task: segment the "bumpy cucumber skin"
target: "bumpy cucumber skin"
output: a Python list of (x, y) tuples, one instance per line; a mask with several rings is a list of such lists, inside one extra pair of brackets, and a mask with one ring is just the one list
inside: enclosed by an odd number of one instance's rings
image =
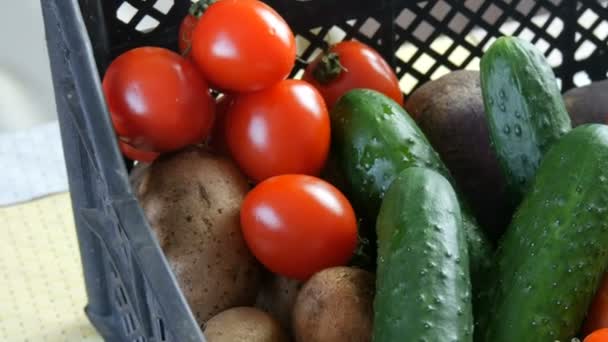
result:
[(382, 203), (376, 226), (378, 238), (378, 267), (377, 272), (373, 342), (412, 341), (443, 342), (463, 342), (472, 341), (473, 322), (467, 248), (463, 231), (459, 203), (451, 185), (444, 177), (432, 170), (414, 167), (400, 173), (390, 187)]
[(571, 122), (553, 72), (542, 54), (530, 43), (515, 37), (501, 37), (490, 47), (481, 59), (481, 88), (492, 141), (507, 181), (507, 185), (514, 204), (519, 204), (534, 176), (543, 155), (554, 142), (571, 129)]
[(608, 125), (589, 125), (576, 128), (566, 135), (551, 148), (543, 160), (528, 194), (515, 214), (513, 221), (500, 243), (496, 258), (495, 278), (487, 285), (493, 292), (487, 314), (487, 326), (482, 328), (482, 341), (502, 342), (523, 341), (531, 342), (568, 341), (575, 336), (585, 316), (589, 304), (608, 262), (608, 174)]
[[(382, 199), (387, 189), (399, 172), (410, 167), (425, 167), (436, 171), (452, 182), (448, 171), (422, 132), (404, 109), (395, 102), (378, 92), (364, 89), (355, 89), (342, 96), (331, 111), (332, 150), (348, 184), (348, 195), (359, 213), (367, 222), (375, 222)], [(491, 260), (492, 250), (491, 244), (476, 222), (465, 203), (461, 201), (464, 231), (469, 249), (469, 256), (474, 289), (484, 282), (485, 274)]]

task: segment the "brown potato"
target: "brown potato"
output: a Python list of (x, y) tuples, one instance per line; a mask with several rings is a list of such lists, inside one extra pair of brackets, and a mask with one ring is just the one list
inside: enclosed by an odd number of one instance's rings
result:
[(256, 301), (256, 306), (270, 314), (279, 321), (284, 329), (289, 332), (291, 329), (291, 316), (297, 295), (302, 285), (301, 281), (288, 278), (270, 273), (264, 279)]
[(254, 304), (260, 281), (260, 266), (248, 249), (241, 232), (239, 213), (241, 203), (248, 189), (247, 180), (229, 159), (213, 155), (200, 148), (192, 148), (173, 154), (160, 157), (139, 176), (134, 179), (135, 191), (186, 298), (199, 324), (203, 324), (214, 315), (229, 308)]
[(571, 89), (563, 95), (565, 104), (572, 121), (572, 126), (576, 127), (583, 124), (595, 123), (604, 124), (608, 124), (608, 80), (605, 80), (592, 83), (586, 86)]
[(411, 94), (406, 103), (407, 112), (412, 116), (450, 171), (463, 195), (472, 208), (477, 219), (488, 235), (495, 239), (502, 235), (511, 219), (513, 208), (508, 199), (505, 180), (494, 151), (490, 144), (490, 138), (480, 86), (480, 76), (478, 71), (461, 70), (452, 72), (436, 80), (428, 82)]
[(375, 278), (371, 273), (360, 269), (348, 267), (333, 267), (319, 272), (312, 277), (304, 284), (297, 297), (293, 313), (293, 330), (297, 342), (331, 342), (338, 341), (361, 342), (368, 342), (372, 340), (373, 304)]
[(287, 335), (282, 330), (279, 323), (267, 313), (257, 309), (249, 307), (237, 307), (225, 311), (215, 316), (208, 321), (204, 329), (204, 334), (208, 342), (289, 342)]

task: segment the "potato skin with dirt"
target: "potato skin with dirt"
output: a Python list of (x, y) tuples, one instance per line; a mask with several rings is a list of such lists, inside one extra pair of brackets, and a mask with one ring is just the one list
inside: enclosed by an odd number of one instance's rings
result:
[(289, 333), (291, 329), (291, 318), (294, 305), (299, 291), (302, 285), (301, 281), (270, 273), (268, 273), (264, 278), (256, 300), (256, 307), (268, 313), (280, 322), (283, 328)]
[(226, 310), (211, 318), (204, 327), (204, 335), (208, 342), (289, 342), (289, 339), (275, 319), (267, 313), (251, 307), (237, 307)]
[(213, 155), (201, 148), (190, 148), (183, 151), (158, 158), (135, 181), (135, 192), (164, 253), (197, 320), (201, 325), (214, 315), (231, 307), (253, 305), (260, 282), (261, 267), (247, 247), (241, 232), (239, 213), (241, 204), (248, 189), (248, 182), (230, 159)]
[(426, 83), (411, 94), (406, 103), (406, 109), (417, 123), (450, 171), (458, 186), (472, 208), (480, 224), (491, 238), (498, 238), (509, 223), (513, 209), (508, 200), (505, 181), (490, 141), (480, 85), (480, 75), (478, 71), (461, 70), (452, 72), (436, 80)]
[(563, 96), (566, 107), (572, 121), (572, 126), (575, 127), (584, 124), (596, 123), (601, 124), (608, 124), (608, 80), (605, 80), (592, 83), (586, 86), (571, 89), (564, 93)]
[(321, 271), (314, 275), (304, 284), (297, 297), (293, 313), (293, 331), (297, 342), (329, 342), (338, 341), (361, 342), (370, 342), (372, 338), (373, 306), (375, 279), (371, 273), (360, 269), (348, 267), (333, 267)]

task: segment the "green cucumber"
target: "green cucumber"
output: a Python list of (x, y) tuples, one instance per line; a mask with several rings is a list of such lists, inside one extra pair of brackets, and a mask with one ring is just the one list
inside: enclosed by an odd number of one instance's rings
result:
[(374, 309), (373, 342), (414, 341), (441, 342), (463, 342), (472, 341), (473, 322), (467, 248), (462, 226), (461, 212), (457, 198), (451, 185), (443, 176), (429, 169), (413, 167), (401, 172), (393, 182), (383, 199), (376, 227), (378, 238), (378, 263)]
[(571, 129), (571, 123), (554, 74), (541, 52), (530, 43), (515, 37), (502, 37), (493, 43), (481, 59), (481, 84), (483, 99), (492, 141), (502, 169), (507, 181), (507, 186), (513, 203), (518, 204), (524, 196), (544, 154), (552, 144)]
[(608, 262), (608, 174), (608, 126), (594, 124), (577, 127), (558, 141), (545, 155), (531, 188), (518, 209), (510, 226), (500, 242), (496, 257), (495, 277), (487, 285), (491, 292), (489, 304), (485, 316), (490, 318), (480, 330), (480, 341), (504, 342), (521, 341), (533, 342), (568, 341), (577, 333)]
[[(407, 168), (416, 166), (429, 168), (435, 170), (451, 181), (449, 172), (422, 132), (404, 109), (391, 99), (376, 91), (363, 89), (355, 89), (342, 96), (331, 111), (332, 139), (332, 152), (347, 183), (349, 196), (358, 213), (367, 222), (375, 222), (382, 199), (387, 189), (399, 172)], [(465, 203), (461, 201), (463, 209), (463, 226), (468, 244), (471, 273), (474, 289), (484, 282), (485, 272), (488, 267), (492, 252), (491, 244), (478, 226)]]

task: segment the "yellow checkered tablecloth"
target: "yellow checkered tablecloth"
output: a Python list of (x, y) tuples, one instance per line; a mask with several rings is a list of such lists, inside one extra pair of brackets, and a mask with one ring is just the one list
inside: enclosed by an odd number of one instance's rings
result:
[(41, 341), (60, 342), (73, 342), (77, 341), (96, 342), (102, 341), (85, 316), (83, 309), (86, 304), (86, 296), (69, 194), (63, 193), (15, 206), (0, 208), (0, 230), (2, 234), (0, 241), (0, 341), (9, 342), (17, 341), (37, 342)]

